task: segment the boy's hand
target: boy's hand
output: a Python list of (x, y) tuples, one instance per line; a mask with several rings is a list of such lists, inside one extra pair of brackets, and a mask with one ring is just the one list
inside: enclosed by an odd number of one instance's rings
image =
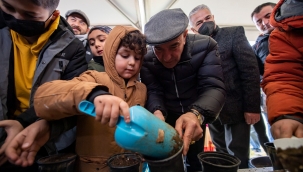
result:
[(281, 119), (283, 120), (279, 120), (272, 124), (271, 128), (271, 132), (273, 136), (275, 139), (284, 138), (290, 138), (293, 136), (295, 136), (299, 138), (303, 138), (303, 124), (295, 120), (289, 119)]
[(189, 149), (189, 147), (192, 141), (196, 141), (203, 137), (203, 131), (199, 123), (199, 121), (197, 117), (193, 113), (189, 112), (180, 116), (177, 120), (175, 126), (175, 128), (183, 140), (183, 147), (184, 145), (183, 151), (183, 155), (186, 155)]
[(42, 120), (37, 121), (27, 127), (23, 130), (10, 142), (5, 151), (7, 157), (9, 161), (13, 164), (25, 167), (28, 166), (32, 165), (35, 159), (35, 157), (40, 148), (47, 142), (50, 136), (49, 125), (47, 121), (42, 119)]
[(160, 110), (156, 110), (154, 113), (154, 115), (163, 121), (165, 121), (165, 119), (161, 111)]
[(116, 124), (120, 115), (124, 116), (124, 119), (126, 123), (129, 123), (130, 122), (130, 118), (129, 107), (127, 103), (125, 101), (118, 97), (110, 95), (99, 95), (101, 96), (97, 96), (94, 100), (95, 109), (96, 117), (95, 119), (103, 124), (109, 123), (109, 126), (112, 127), (116, 126)]
[(0, 148), (0, 166), (6, 162), (7, 160), (7, 158), (5, 154), (5, 150), (9, 144), (14, 138), (17, 134), (23, 130), (23, 126), (18, 121), (14, 120), (2, 120), (4, 121), (0, 121), (0, 127), (3, 127), (5, 130), (7, 134), (7, 136), (4, 143)]

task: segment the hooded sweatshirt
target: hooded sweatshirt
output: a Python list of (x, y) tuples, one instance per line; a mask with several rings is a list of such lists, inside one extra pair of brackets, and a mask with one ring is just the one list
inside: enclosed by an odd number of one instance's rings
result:
[(138, 81), (137, 80), (139, 72), (129, 80), (126, 84), (123, 78), (120, 77), (115, 68), (115, 58), (122, 38), (128, 33), (137, 29), (132, 27), (116, 26), (109, 35), (105, 44), (103, 60), (106, 72), (88, 71), (77, 77), (69, 81), (59, 80), (47, 83), (38, 88), (34, 100), (34, 106), (39, 117), (49, 120), (55, 120), (78, 114), (77, 130), (76, 151), (79, 156), (76, 170), (88, 172), (97, 170), (99, 171), (109, 171), (106, 162), (107, 159), (114, 154), (123, 152), (122, 148), (117, 145), (114, 140), (114, 134), (115, 128), (111, 128), (107, 125), (102, 125), (94, 120), (96, 119), (87, 115), (83, 115), (77, 108), (79, 103), (97, 92), (96, 90), (103, 90), (107, 91), (113, 95), (119, 97), (128, 103), (129, 106), (139, 105), (144, 106), (146, 99), (146, 86)]

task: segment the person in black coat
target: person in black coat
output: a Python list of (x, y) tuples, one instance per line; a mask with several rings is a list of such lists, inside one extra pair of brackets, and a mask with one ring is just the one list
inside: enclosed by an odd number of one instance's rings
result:
[(217, 121), (209, 125), (210, 133), (217, 151), (231, 154), (239, 158), (241, 161), (239, 168), (248, 168), (249, 155), (250, 125), (254, 124), (260, 120), (260, 89), (258, 65), (253, 51), (245, 35), (244, 29), (242, 26), (221, 28), (216, 25), (214, 20), (214, 16), (206, 5), (203, 4), (196, 7), (190, 12), (189, 16), (191, 28), (193, 32), (199, 35), (208, 35), (218, 42), (218, 50), (222, 63), (223, 73), (227, 96), (226, 101)]
[(261, 79), (264, 72), (264, 66), (265, 60), (267, 56), (269, 53), (268, 43), (268, 39), (270, 34), (274, 29), (274, 27), (270, 25), (269, 21), (270, 15), (273, 10), (274, 6), (275, 8), (276, 3), (275, 3), (267, 2), (269, 3), (264, 3), (260, 5), (255, 8), (251, 15), (252, 20), (254, 23), (256, 27), (260, 32), (261, 33), (258, 37), (255, 44), (252, 46), (258, 61), (260, 75)]
[[(145, 57), (141, 71), (141, 78), (143, 83), (146, 84), (148, 93), (146, 108), (159, 118), (174, 126), (184, 141), (184, 147), (183, 154), (187, 154), (187, 162), (190, 166), (186, 167), (188, 172), (195, 171), (201, 171), (201, 165), (196, 155), (203, 151), (204, 147), (204, 139), (200, 139), (202, 136), (201, 124), (212, 123), (217, 117), (225, 101), (225, 89), (223, 81), (221, 62), (217, 50), (217, 43), (209, 36), (187, 34), (188, 18), (181, 9), (168, 9), (160, 12), (153, 16), (145, 26), (145, 32), (147, 43), (150, 47)], [(197, 141), (189, 147), (190, 141)]]
[[(252, 20), (254, 23), (256, 27), (260, 32), (261, 33), (258, 37), (255, 44), (252, 47), (253, 49), (258, 62), (259, 69), (260, 75), (260, 80), (261, 82), (263, 77), (264, 71), (264, 66), (266, 58), (269, 53), (269, 50), (268, 41), (270, 33), (274, 30), (274, 27), (269, 23), (270, 16), (273, 10), (276, 5), (276, 3), (268, 2), (260, 5), (256, 7), (253, 11), (251, 15)], [(254, 139), (253, 134), (255, 133), (251, 133), (251, 143), (253, 143), (254, 149), (258, 150), (258, 147), (262, 146), (265, 151), (266, 149), (264, 143), (268, 142), (273, 141), (273, 139), (269, 130), (269, 125), (267, 121), (262, 119), (267, 119), (266, 99), (266, 95), (264, 93), (261, 88), (261, 103), (262, 113), (263, 118), (261, 118), (259, 122), (253, 125), (254, 130), (256, 131), (257, 136), (258, 140)]]

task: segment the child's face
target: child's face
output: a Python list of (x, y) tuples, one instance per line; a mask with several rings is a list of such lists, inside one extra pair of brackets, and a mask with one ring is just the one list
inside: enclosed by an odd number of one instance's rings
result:
[(138, 71), (140, 67), (141, 63), (142, 55), (140, 54), (135, 53), (135, 51), (123, 46), (121, 46), (118, 50), (115, 60), (115, 67), (120, 77), (124, 78), (125, 79), (129, 79), (136, 75), (139, 71)]
[(50, 13), (49, 9), (46, 9), (41, 6), (37, 6), (37, 5), (31, 2), (31, 0), (0, 0), (0, 6), (1, 8), (4, 12), (13, 16), (17, 19), (22, 20), (42, 21), (46, 21), (46, 27), (50, 21), (46, 19), (50, 19), (51, 11)]
[(103, 56), (103, 52), (105, 41), (108, 35), (104, 32), (98, 29), (95, 29), (97, 30), (93, 30), (89, 35), (88, 38), (89, 44), (91, 51), (94, 56)]

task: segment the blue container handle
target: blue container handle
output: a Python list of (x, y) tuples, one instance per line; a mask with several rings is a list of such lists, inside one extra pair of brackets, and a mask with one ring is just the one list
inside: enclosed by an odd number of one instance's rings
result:
[(79, 110), (84, 113), (91, 116), (96, 117), (95, 108), (94, 104), (86, 100), (84, 100), (80, 102), (78, 106)]
[[(86, 100), (82, 100), (84, 101), (81, 101), (78, 105), (79, 110), (84, 113), (93, 117), (96, 117), (95, 108), (94, 104), (91, 102)], [(120, 121), (120, 120), (124, 120), (124, 117), (120, 115), (118, 121), (117, 126), (118, 124)], [(128, 125), (130, 124), (125, 124)]]

